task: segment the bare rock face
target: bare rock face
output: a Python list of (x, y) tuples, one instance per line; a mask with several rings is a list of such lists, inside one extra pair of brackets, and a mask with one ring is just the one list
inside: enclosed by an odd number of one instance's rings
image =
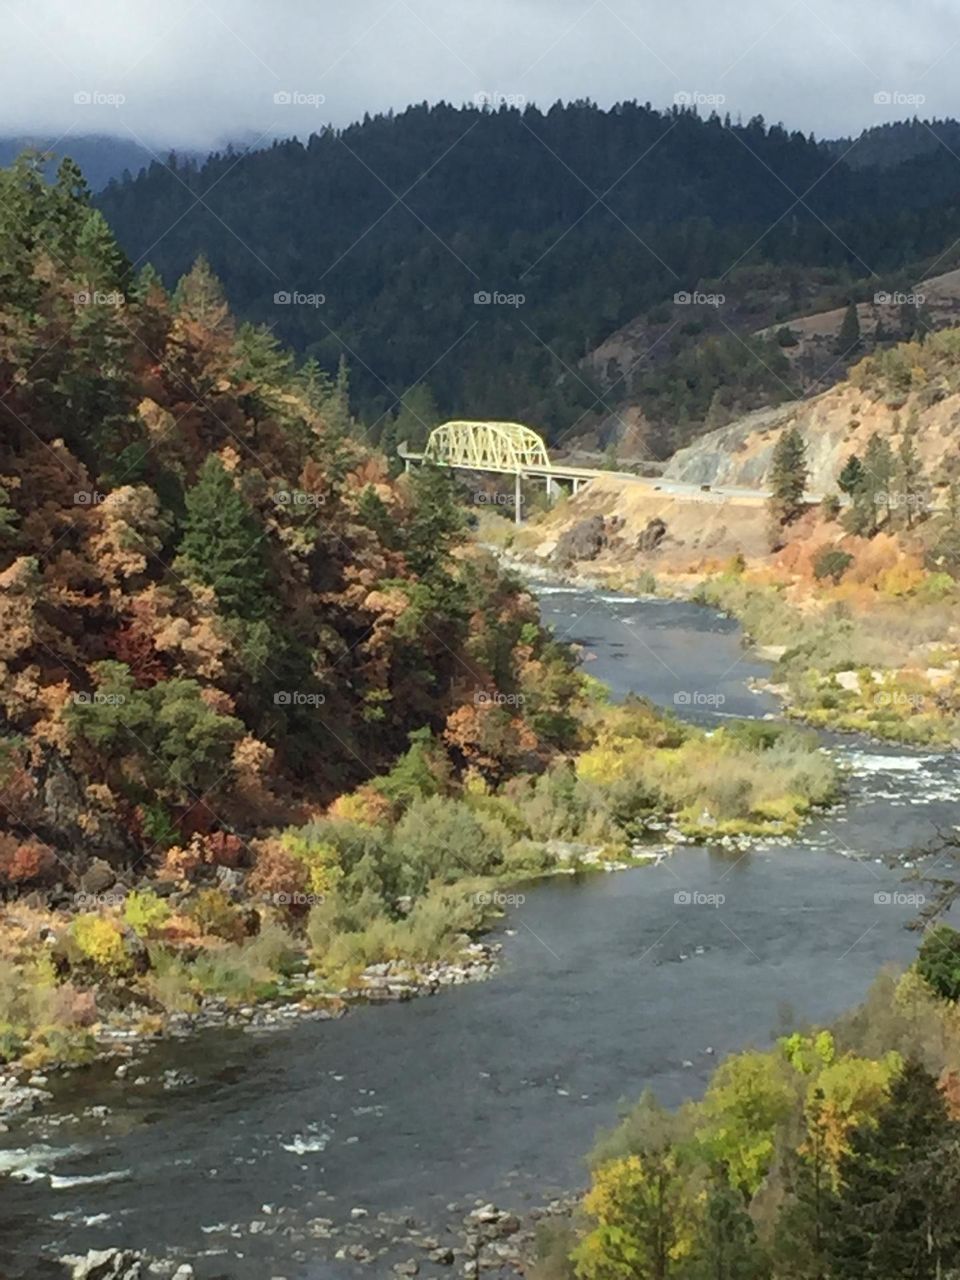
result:
[(605, 545), (605, 528), (603, 516), (593, 515), (582, 520), (565, 531), (558, 540), (554, 556), (560, 561), (590, 560), (595, 559)]
[(639, 552), (648, 553), (655, 551), (667, 533), (667, 525), (661, 518), (655, 517), (650, 519), (646, 526), (638, 536), (636, 547)]
[(100, 860), (118, 867), (136, 856), (136, 847), (129, 832), (108, 812), (95, 812), (96, 834), (91, 836), (89, 821), (80, 821), (90, 816), (91, 802), (77, 778), (68, 765), (58, 754), (51, 754), (45, 762), (36, 779), (43, 812), (37, 831), (48, 844), (61, 852), (62, 859), (72, 865), (76, 863), (78, 850), (95, 848)]

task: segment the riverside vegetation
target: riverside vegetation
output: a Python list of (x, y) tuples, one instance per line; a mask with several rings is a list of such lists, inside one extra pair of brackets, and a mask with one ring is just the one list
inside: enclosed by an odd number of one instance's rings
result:
[(591, 1158), (592, 1183), (573, 1222), (543, 1229), (534, 1277), (538, 1280), (889, 1280), (942, 1280), (955, 1275), (960, 1249), (960, 961), (960, 933), (943, 924), (926, 936), (916, 963), (902, 978), (879, 977), (864, 1004), (829, 1027), (806, 1028), (781, 1037), (771, 1050), (738, 1052), (719, 1064), (702, 1099), (668, 1113), (648, 1094), (629, 1111), (617, 1129), (601, 1138)]
[(837, 790), (834, 767), (812, 738), (793, 728), (731, 724), (712, 734), (681, 724), (637, 700), (612, 708), (542, 624), (532, 595), (469, 539), (457, 494), (441, 471), (396, 478), (350, 414), (348, 371), (332, 379), (310, 361), (298, 364), (263, 330), (234, 323), (215, 277), (201, 260), (169, 295), (149, 267), (134, 275), (70, 161), (47, 186), (31, 158), (0, 174), (0, 890), (0, 1057), (28, 1065), (89, 1060), (113, 1023), (148, 1033), (214, 999), (235, 1006), (283, 998), (323, 1007), (373, 964), (455, 961), (490, 914), (491, 885), (574, 865), (581, 856), (627, 862), (657, 827), (673, 822), (680, 837), (788, 833)]

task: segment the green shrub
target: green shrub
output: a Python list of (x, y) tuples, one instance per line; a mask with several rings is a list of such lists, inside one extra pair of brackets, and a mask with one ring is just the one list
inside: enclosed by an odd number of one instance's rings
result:
[(124, 921), (139, 934), (146, 936), (156, 932), (166, 924), (171, 914), (168, 904), (151, 890), (131, 892), (127, 897), (124, 906)]
[(203, 934), (221, 938), (228, 941), (238, 941), (244, 934), (243, 922), (239, 911), (222, 890), (213, 888), (202, 890), (187, 905), (186, 914)]
[(71, 927), (71, 934), (82, 956), (97, 968), (115, 975), (124, 975), (132, 970), (131, 960), (124, 945), (121, 929), (116, 922), (104, 916), (90, 913), (81, 915), (75, 918)]
[(824, 548), (818, 553), (813, 562), (813, 571), (815, 579), (819, 582), (828, 579), (838, 584), (847, 569), (853, 561), (853, 556), (849, 553), (838, 548)]
[(471, 811), (467, 803), (438, 795), (414, 801), (394, 830), (393, 843), (406, 868), (407, 891), (419, 895), (431, 880), (437, 879), (450, 883), (467, 875), (481, 875), (493, 873), (502, 863), (505, 848), (510, 841), (510, 833), (503, 824), (487, 820)]
[(919, 950), (916, 969), (933, 991), (943, 999), (955, 1002), (960, 998), (960, 932), (947, 925), (939, 925), (927, 934)]

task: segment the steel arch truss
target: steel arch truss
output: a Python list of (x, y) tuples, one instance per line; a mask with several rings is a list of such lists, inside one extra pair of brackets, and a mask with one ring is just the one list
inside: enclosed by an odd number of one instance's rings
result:
[(528, 468), (550, 471), (551, 465), (544, 442), (536, 432), (520, 424), (501, 422), (453, 421), (437, 427), (430, 434), (424, 454), (426, 460), (442, 465), (492, 471), (515, 473)]

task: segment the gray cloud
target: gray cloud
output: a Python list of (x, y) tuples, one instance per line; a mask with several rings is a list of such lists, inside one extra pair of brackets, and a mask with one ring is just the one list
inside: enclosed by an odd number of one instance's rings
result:
[(705, 0), (411, 0), (110, 0), (6, 0), (0, 65), (0, 132), (62, 135), (107, 132), (155, 145), (207, 146), (225, 138), (305, 135), (327, 123), (345, 124), (364, 115), (425, 100), (469, 101), (481, 92), (548, 105), (557, 99), (590, 98), (604, 105), (629, 97), (666, 107), (682, 92), (745, 117), (756, 114), (829, 137), (908, 115), (960, 115), (956, 70), (960, 47), (960, 6), (945, 0), (843, 0), (743, 0), (735, 5)]

